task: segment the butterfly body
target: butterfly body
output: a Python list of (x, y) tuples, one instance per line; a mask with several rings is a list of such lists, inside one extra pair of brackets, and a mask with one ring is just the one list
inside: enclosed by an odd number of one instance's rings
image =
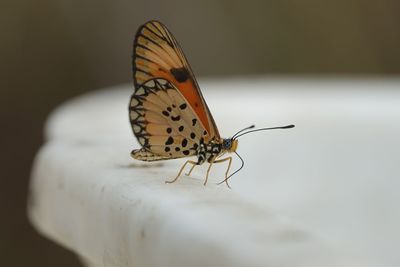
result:
[[(204, 143), (204, 141), (202, 138), (199, 143), (196, 145), (197, 149), (194, 155), (197, 156), (197, 160), (196, 165), (201, 165), (206, 162), (211, 163), (219, 157), (227, 152), (234, 152), (233, 147), (224, 147), (225, 140), (232, 140), (230, 139), (214, 140), (214, 139), (207, 143)], [(169, 157), (165, 155), (165, 157), (152, 154), (152, 153), (147, 150), (142, 148), (143, 149), (136, 149), (131, 152), (132, 157), (139, 160), (146, 161), (154, 161), (170, 159), (174, 159), (172, 152)], [(236, 141), (238, 140), (233, 140)]]

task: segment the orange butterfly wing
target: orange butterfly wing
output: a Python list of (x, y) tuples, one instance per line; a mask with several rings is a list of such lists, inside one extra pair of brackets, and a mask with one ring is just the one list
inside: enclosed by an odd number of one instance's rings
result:
[(139, 88), (142, 84), (151, 79), (156, 78), (163, 78), (174, 84), (195, 112), (204, 127), (209, 133), (205, 138), (206, 140), (215, 137), (220, 138), (219, 133), (214, 120), (204, 99), (191, 69), (181, 48), (174, 37), (164, 25), (157, 21), (149, 21), (140, 27), (137, 32), (134, 43), (133, 64), (133, 71), (135, 88)]

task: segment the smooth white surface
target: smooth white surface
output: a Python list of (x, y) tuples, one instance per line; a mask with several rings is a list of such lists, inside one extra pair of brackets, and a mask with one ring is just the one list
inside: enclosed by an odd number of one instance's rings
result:
[(398, 252), (400, 213), (398, 206), (400, 179), (399, 155), (400, 147), (400, 94), (398, 81), (372, 80), (348, 81), (324, 80), (313, 81), (301, 80), (201, 81), (205, 97), (223, 136), (228, 137), (238, 130), (253, 123), (259, 126), (275, 126), (295, 123), (297, 128), (259, 133), (241, 138), (238, 151), (246, 161), (245, 169), (231, 179), (232, 190), (213, 184), (221, 179), (225, 165), (213, 168), (211, 181), (207, 187), (201, 186), (206, 166), (194, 170), (193, 177), (182, 177), (176, 184), (166, 185), (163, 181), (175, 175), (183, 161), (179, 160), (151, 164), (134, 161), (129, 157), (130, 150), (138, 146), (129, 126), (127, 107), (132, 88), (127, 86), (95, 92), (73, 100), (58, 109), (50, 118), (46, 131), (47, 143), (37, 157), (32, 179), (30, 217), (37, 229), (47, 236), (68, 247), (97, 266), (357, 266), (356, 261), (362, 266), (398, 266), (400, 259)]

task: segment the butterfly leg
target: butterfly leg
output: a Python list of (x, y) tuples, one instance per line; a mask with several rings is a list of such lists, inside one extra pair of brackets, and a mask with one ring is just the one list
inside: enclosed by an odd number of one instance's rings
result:
[(210, 171), (212, 166), (215, 161), (216, 160), (212, 160), (210, 163), (210, 164), (207, 170), (206, 177), (204, 183), (204, 185), (206, 185), (208, 180), (209, 174)]
[(197, 163), (197, 162), (189, 160), (187, 160), (183, 165), (180, 170), (177, 176), (172, 180), (168, 181), (168, 180), (164, 182), (167, 183), (174, 183), (180, 176), (186, 165), (189, 163), (193, 165), (196, 165)]
[(229, 161), (227, 169), (225, 173), (225, 179), (221, 182), (217, 184), (220, 184), (224, 182), (225, 182), (229, 189), (230, 188), (231, 188), (229, 184), (228, 183), (228, 175), (231, 165), (232, 161), (232, 157), (226, 157), (228, 158), (220, 159), (213, 162), (216, 163), (221, 163), (227, 161)]
[(196, 166), (199, 164), (193, 164), (189, 172), (184, 175), (189, 176), (190, 176), (191, 173), (195, 167)]

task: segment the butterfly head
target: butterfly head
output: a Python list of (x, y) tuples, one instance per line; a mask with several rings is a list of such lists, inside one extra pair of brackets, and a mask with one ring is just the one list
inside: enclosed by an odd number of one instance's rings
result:
[(238, 140), (231, 138), (226, 138), (228, 139), (223, 139), (222, 145), (223, 149), (231, 153), (236, 151), (238, 144)]

